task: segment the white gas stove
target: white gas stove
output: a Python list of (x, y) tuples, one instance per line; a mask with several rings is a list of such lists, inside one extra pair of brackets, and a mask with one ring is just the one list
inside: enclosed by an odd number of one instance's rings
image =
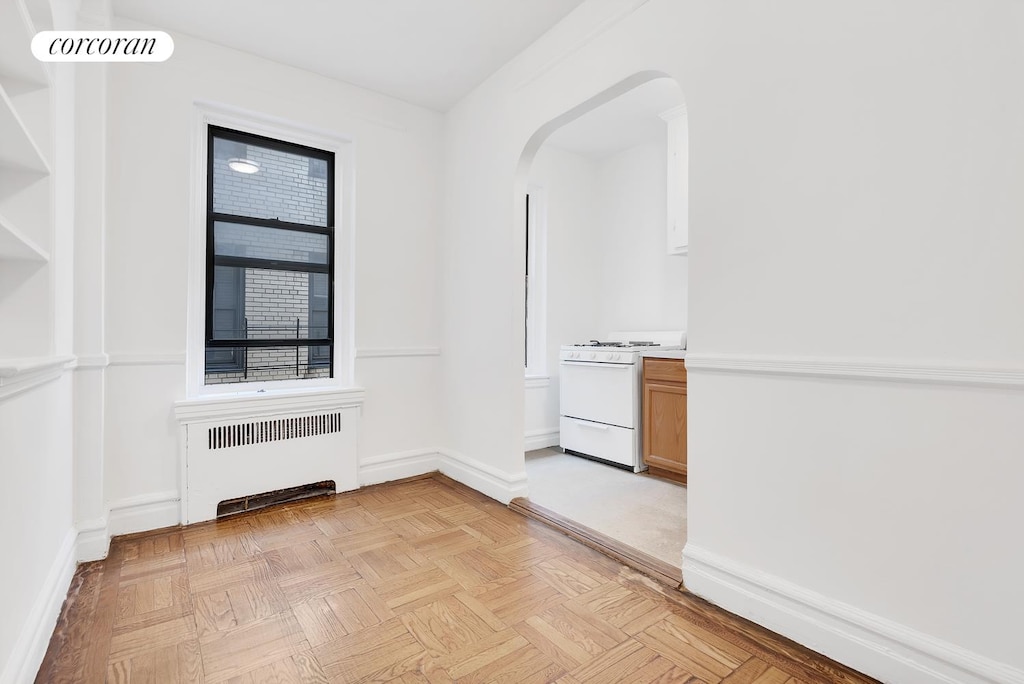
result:
[(640, 360), (645, 352), (653, 350), (683, 350), (687, 344), (685, 331), (661, 331), (657, 332), (612, 332), (605, 341), (593, 340), (583, 343), (562, 346), (560, 352), (560, 446), (567, 452), (625, 467), (637, 472), (647, 468), (642, 462), (640, 445), (641, 423)]

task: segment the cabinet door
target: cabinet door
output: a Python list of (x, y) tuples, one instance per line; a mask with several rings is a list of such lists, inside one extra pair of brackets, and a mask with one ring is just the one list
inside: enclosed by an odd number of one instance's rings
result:
[(650, 467), (667, 471), (686, 477), (686, 409), (687, 397), (686, 384), (652, 381), (644, 383), (644, 421), (643, 450), (645, 463)]

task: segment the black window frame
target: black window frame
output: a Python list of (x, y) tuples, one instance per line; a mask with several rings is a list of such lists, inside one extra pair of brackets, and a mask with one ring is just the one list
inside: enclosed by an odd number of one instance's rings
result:
[[(329, 377), (334, 378), (335, 349), (334, 345), (335, 223), (335, 153), (303, 145), (209, 124), (207, 138), (206, 267), (205, 320), (205, 350), (224, 348), (238, 349), (244, 354), (250, 347), (308, 347), (310, 354), (314, 348), (328, 347), (329, 351), (327, 364), (319, 359), (317, 364), (307, 364), (311, 368), (329, 368)], [(214, 211), (215, 138), (237, 142), (324, 160), (327, 166), (327, 207), (325, 227), (274, 219), (256, 218)], [(327, 338), (305, 338), (213, 339), (215, 266), (226, 266), (327, 274)], [(217, 222), (281, 229), (301, 233), (323, 235), (327, 237), (327, 264), (261, 258), (217, 255), (215, 248), (215, 226)], [(212, 374), (238, 371), (221, 366), (211, 368), (204, 359), (204, 377)], [(307, 320), (307, 333), (311, 327)]]

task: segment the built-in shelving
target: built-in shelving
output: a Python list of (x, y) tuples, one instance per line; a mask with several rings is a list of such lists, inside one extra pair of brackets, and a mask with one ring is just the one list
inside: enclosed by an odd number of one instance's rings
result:
[(51, 109), (51, 90), (33, 83), (0, 74), (0, 89), (4, 90), (18, 118), (37, 148), (46, 159), (50, 159), (52, 150)]
[[(35, 28), (25, 0), (0, 0), (0, 320), (7, 324), (0, 324), (0, 400), (61, 374), (68, 359), (35, 356), (53, 348), (55, 297), (53, 289), (54, 192), (53, 157), (53, 77), (49, 65), (36, 60), (30, 51)], [(36, 2), (35, 7), (43, 15), (48, 8)]]
[(21, 260), (45, 262), (49, 261), (49, 253), (32, 240), (2, 215), (0, 215), (0, 260)]
[(0, 75), (33, 84), (39, 87), (49, 87), (52, 81), (49, 65), (35, 59), (29, 48), (36, 31), (29, 13), (22, 0), (3, 0), (0, 4)]
[(0, 138), (4, 143), (0, 148), (0, 166), (32, 171), (47, 174), (51, 172), (45, 155), (37, 143), (2, 82), (0, 82)]

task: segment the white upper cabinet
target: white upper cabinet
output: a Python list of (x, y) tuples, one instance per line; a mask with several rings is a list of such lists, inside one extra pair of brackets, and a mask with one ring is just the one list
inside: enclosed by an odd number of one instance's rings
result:
[(660, 115), (667, 125), (667, 245), (668, 253), (674, 255), (688, 255), (688, 126), (685, 105), (664, 112)]

